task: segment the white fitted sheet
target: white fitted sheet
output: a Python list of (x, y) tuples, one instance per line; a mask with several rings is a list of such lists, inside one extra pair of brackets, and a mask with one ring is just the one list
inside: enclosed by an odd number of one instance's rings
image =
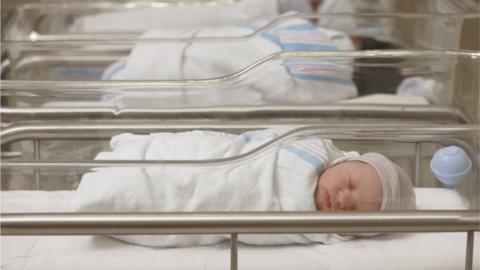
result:
[[(410, 269), (463, 269), (465, 261), (466, 233), (421, 233), (417, 234), (391, 234), (328, 245), (255, 246), (239, 245), (239, 269), (246, 269)], [(92, 236), (1, 236), (1, 269), (159, 269), (229, 269), (229, 243), (200, 247), (165, 249), (159, 249), (130, 245), (108, 237)], [(42, 191), (6, 191), (1, 193), (2, 212), (44, 212), (65, 211), (69, 198), (73, 193), (69, 191), (46, 192)], [(466, 203), (455, 191), (443, 189), (423, 188), (416, 190), (418, 208), (423, 209), (466, 209)], [(479, 269), (480, 263), (478, 248), (480, 244), (479, 235), (475, 234), (474, 269)]]

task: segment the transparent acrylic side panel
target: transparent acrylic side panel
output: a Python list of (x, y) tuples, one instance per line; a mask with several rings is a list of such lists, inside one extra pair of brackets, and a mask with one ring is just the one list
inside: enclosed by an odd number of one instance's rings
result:
[(455, 101), (457, 106), (469, 114), (474, 123), (480, 123), (480, 76), (477, 75), (480, 74), (480, 64), (479, 57), (477, 56), (473, 58), (472, 57), (472, 61), (465, 59), (459, 59), (458, 63), (455, 69), (455, 78), (454, 82), (455, 92)]
[[(4, 47), (8, 52), (7, 58), (12, 63), (26, 61), (28, 56), (38, 55), (37, 61), (45, 57), (45, 53), (39, 52), (38, 46), (52, 46), (52, 53), (60, 49), (64, 51), (73, 46), (85, 44), (84, 49), (95, 43), (102, 44), (112, 44), (111, 50), (118, 50), (112, 45), (119, 44), (130, 44), (132, 49), (138, 40), (163, 40), (163, 47), (161, 43), (155, 46), (161, 50), (166, 48), (172, 50), (172, 44), (185, 47), (192, 52), (190, 46), (197, 47), (205, 41), (218, 46), (231, 46), (233, 51), (238, 50), (235, 45), (262, 47), (267, 46), (260, 41), (271, 41), (273, 36), (281, 37), (279, 31), (297, 25), (308, 26), (308, 32), (315, 28), (320, 31), (333, 30), (347, 35), (354, 46), (336, 46), (338, 50), (409, 49), (458, 49), (463, 18), (456, 15), (440, 15), (434, 16), (410, 14), (383, 14), (379, 15), (365, 14), (324, 14), (320, 15), (304, 14), (289, 14), (263, 24), (226, 24), (221, 26), (190, 30), (175, 29), (171, 27), (163, 28), (149, 28), (136, 34), (108, 34), (60, 35), (44, 37), (34, 32), (24, 39), (7, 38), (3, 40)], [(443, 24), (453, 28), (440, 31)], [(435, 25), (435, 31), (427, 26), (431, 24)], [(184, 40), (179, 43), (171, 43), (177, 39)], [(356, 21), (353, 27), (351, 21)], [(328, 50), (327, 47), (320, 50)], [(49, 61), (46, 57), (43, 61)], [(348, 41), (343, 41), (343, 45)]]
[[(180, 134), (150, 131), (161, 136), (149, 142), (150, 151), (158, 151), (157, 159), (163, 155), (163, 160), (187, 160), (187, 163), (163, 162), (141, 166), (155, 178), (156, 173), (170, 173), (173, 180), (176, 172), (179, 176), (194, 179), (215, 178), (216, 172), (220, 173), (232, 170), (237, 172), (243, 168), (246, 170), (263, 169), (256, 166), (283, 149), (288, 149), (290, 145), (297, 146), (297, 142), (307, 142), (325, 138), (332, 139), (335, 146), (344, 151), (355, 151), (361, 153), (375, 152), (383, 154), (404, 170), (416, 187), (449, 188), (437, 180), (430, 166), (430, 162), (434, 154), (441, 148), (454, 145), (463, 149), (471, 159), (472, 165), (469, 171), (454, 188), (470, 202), (470, 207), (478, 209), (478, 148), (479, 130), (475, 127), (452, 126), (444, 128), (396, 127), (392, 125), (388, 128), (377, 126), (359, 128), (355, 127), (350, 128), (334, 126), (328, 127), (306, 127), (294, 129), (292, 126), (276, 127), (270, 130), (246, 130), (237, 136), (232, 133), (213, 133), (208, 130), (187, 133), (193, 129), (185, 128), (176, 131)], [(108, 143), (109, 139), (77, 139), (95, 134), (94, 129), (82, 131), (70, 131), (70, 139), (52, 139), (68, 136), (68, 132), (60, 130), (47, 135), (41, 132), (30, 136), (40, 136), (44, 139), (27, 140), (3, 145), (2, 153), (5, 161), (35, 161), (51, 163), (74, 162), (69, 165), (35, 167), (34, 163), (18, 167), (8, 165), (2, 169), (2, 187), (6, 190), (22, 189), (27, 190), (37, 185), (36, 180), (42, 190), (62, 190), (75, 188), (84, 174), (94, 167), (105, 167), (105, 178), (117, 171), (128, 174), (137, 170), (135, 154), (144, 145), (136, 143), (149, 138), (138, 136), (126, 141), (132, 135), (122, 135)], [(189, 154), (186, 147), (180, 145), (198, 142), (198, 151), (209, 142), (210, 136), (225, 136), (230, 139), (237, 138), (246, 152), (237, 152), (227, 151), (217, 156), (208, 149), (204, 149), (204, 153), (194, 151)], [(102, 154), (98, 157), (105, 160), (104, 165), (76, 165), (75, 162), (83, 164), (93, 160), (101, 151), (113, 154)], [(133, 162), (128, 167), (112, 164), (113, 160), (124, 160)], [(221, 162), (204, 162), (217, 157), (226, 160)], [(154, 140), (158, 140), (157, 146), (162, 144), (165, 149), (153, 149), (155, 145)], [(458, 166), (454, 161), (449, 160), (444, 166)], [(101, 174), (104, 169), (93, 169), (94, 174)], [(219, 144), (238, 143), (233, 141), (218, 141)], [(98, 138), (110, 137), (98, 131)], [(156, 130), (165, 130), (172, 131), (160, 125)], [(199, 164), (193, 160), (205, 160)], [(167, 148), (177, 149), (170, 153)], [(251, 142), (251, 138), (261, 143)], [(151, 152), (153, 156), (149, 159), (154, 159), (155, 153)], [(12, 140), (7, 136), (6, 141)]]
[[(28, 79), (37, 80), (99, 80), (105, 70), (114, 68), (127, 58), (130, 66), (141, 51), (149, 51), (157, 66), (168, 61), (173, 71), (182, 60), (187, 67), (192, 63), (199, 65), (215, 65), (216, 58), (225, 53), (222, 61), (228, 60), (228, 65), (250, 64), (276, 51), (294, 49), (276, 44), (282, 37), (282, 31), (286, 28), (301, 24), (308, 25), (308, 32), (317, 26), (320, 32), (329, 29), (339, 31), (347, 36), (339, 37), (330, 33), (330, 43), (336, 44), (334, 49), (329, 46), (313, 49), (317, 50), (366, 50), (389, 49), (457, 49), (461, 34), (462, 16), (448, 14), (431, 16), (423, 14), (332, 14), (319, 15), (305, 14), (289, 14), (260, 26), (233, 25), (229, 24), (219, 27), (200, 30), (174, 30), (170, 27), (166, 28), (151, 29), (144, 34), (113, 34), (52, 36), (43, 40), (36, 32), (30, 33), (30, 37), (24, 41), (7, 38), (3, 40), (2, 63), (8, 63), (3, 67), (2, 78), (22, 80)], [(442, 30), (442, 24), (454, 28)], [(160, 76), (147, 79), (162, 79)], [(249, 47), (258, 49), (250, 52)], [(435, 25), (434, 30), (427, 25)], [(37, 70), (47, 70), (42, 73)], [(353, 28), (351, 21), (355, 21)]]
[[(175, 112), (181, 117), (181, 111), (198, 109), (197, 113), (218, 111), (217, 117), (222, 117), (222, 112), (251, 109), (268, 108), (279, 113), (287, 107), (312, 112), (324, 111), (325, 118), (339, 117), (346, 110), (363, 110), (363, 114), (353, 115), (355, 119), (378, 117), (397, 119), (395, 115), (399, 113), (413, 120), (424, 120), (437, 122), (478, 123), (479, 101), (479, 83), (477, 73), (480, 62), (476, 53), (457, 52), (407, 51), (386, 51), (382, 52), (288, 52), (276, 53), (235, 72), (216, 77), (193, 77), (188, 80), (165, 80), (151, 81), (147, 80), (81, 81), (70, 82), (66, 81), (4, 81), (2, 85), (2, 99), (4, 111), (4, 120), (8, 121), (8, 110), (23, 110), (24, 115), (33, 115), (29, 108), (39, 112), (67, 110), (88, 113), (100, 112), (118, 116), (128, 112), (157, 112), (165, 117)], [(37, 71), (48, 72), (48, 68)], [(375, 113), (377, 109), (385, 114)]]
[[(421, 45), (427, 42), (414, 36), (425, 37), (422, 30), (416, 30), (432, 19), (445, 21), (458, 20), (458, 17), (420, 17), (412, 15), (383, 15), (379, 16), (361, 15), (354, 15), (365, 24), (370, 23), (375, 25), (382, 19), (395, 27), (386, 34), (367, 35), (345, 32), (345, 36), (325, 32), (319, 28), (310, 35), (323, 39), (326, 34), (329, 39), (320, 46), (303, 46), (288, 43), (288, 36), (282, 37), (289, 32), (282, 29), (300, 24), (307, 24), (308, 19), (314, 20), (317, 18), (304, 15), (289, 15), (279, 19), (265, 28), (256, 31), (247, 29), (255, 27), (235, 26), (207, 30), (185, 35), (180, 32), (159, 29), (150, 31), (140, 38), (136, 37), (109, 37), (105, 40), (96, 40), (88, 37), (84, 40), (68, 40), (64, 39), (41, 42), (3, 42), (2, 62), (8, 62), (8, 72), (3, 72), (2, 78), (22, 80), (91, 80), (119, 78), (106, 76), (105, 72), (117, 68), (123, 64), (144, 66), (154, 61), (156, 66), (167, 64), (171, 74), (182, 65), (186, 71), (197, 65), (203, 67), (208, 76), (212, 76), (211, 66), (222, 66), (227, 73), (253, 63), (275, 52), (289, 50), (335, 50), (333, 51), (400, 49), (457, 49), (458, 45)], [(352, 15), (333, 15), (324, 16), (334, 22), (351, 19)], [(135, 79), (163, 79), (163, 72), (158, 72), (155, 77), (139, 77)], [(441, 39), (458, 43), (459, 37), (446, 38), (443, 34)], [(231, 36), (228, 32), (241, 33), (240, 36)], [(150, 61), (145, 61), (146, 53), (150, 54)], [(306, 38), (300, 34), (295, 38), (300, 40)], [(177, 76), (170, 75), (167, 79), (173, 79)], [(306, 43), (317, 44), (315, 40)], [(453, 32), (459, 35), (461, 30)], [(221, 60), (227, 64), (217, 63)], [(438, 33), (430, 30), (428, 32)]]
[[(465, 19), (459, 14), (442, 16), (435, 12), (429, 13), (431, 15), (410, 13), (401, 14), (373, 15), (352, 14), (348, 16), (336, 14), (320, 15), (317, 20), (317, 25), (321, 27), (346, 33), (356, 42), (359, 49), (380, 49), (391, 48), (418, 49), (458, 49), (461, 35), (462, 26)], [(422, 1), (423, 4), (429, 1)], [(415, 3), (420, 6), (422, 3)], [(368, 9), (362, 12), (369, 12)]]
[(8, 43), (3, 47), (7, 50), (6, 57), (9, 62), (6, 71), (2, 72), (3, 79), (22, 80), (101, 80), (103, 74), (109, 66), (128, 56), (132, 48), (132, 44), (114, 44), (110, 45), (100, 44), (78, 46), (74, 44), (59, 45), (13, 44)]
[[(266, 0), (262, 2), (248, 0), (244, 1), (218, 1), (218, 4), (198, 1), (192, 4), (185, 3), (177, 4), (173, 1), (169, 3), (153, 2), (133, 2), (128, 3), (110, 2), (85, 3), (77, 2), (70, 3), (66, 2), (55, 4), (33, 4), (22, 6), (17, 9), (16, 20), (12, 22), (9, 36), (14, 39), (30, 38), (32, 33), (40, 38), (44, 35), (99, 34), (114, 33), (137, 35), (147, 29), (155, 27), (163, 27), (187, 29), (198, 26), (209, 27), (224, 24), (236, 24), (265, 19), (271, 19), (279, 14), (275, 0)], [(124, 23), (124, 27), (118, 27), (117, 23)], [(212, 12), (217, 15), (211, 17)]]
[[(96, 140), (65, 140), (58, 139), (54, 140), (30, 140), (12, 143), (2, 147), (2, 160), (77, 160), (79, 159), (92, 160), (100, 152), (109, 149), (108, 141)], [(37, 190), (40, 188), (43, 190), (68, 190), (76, 188), (80, 179), (81, 175), (71, 172), (66, 175), (64, 175), (58, 171), (42, 174), (41, 171), (33, 169), (27, 169), (25, 174), (15, 174), (8, 177), (2, 175), (2, 189), (13, 190)]]
[[(100, 34), (108, 34), (121, 35), (125, 37), (138, 35), (148, 29), (155, 28), (173, 28), (186, 29), (199, 26), (208, 27), (223, 25), (254, 23), (262, 25), (267, 21), (271, 21), (280, 16), (293, 11), (302, 12), (306, 14), (322, 14), (319, 25), (327, 28), (375, 37), (392, 35), (391, 30), (396, 28), (394, 21), (381, 19), (366, 20), (353, 14), (366, 13), (413, 14), (417, 13), (432, 14), (428, 18), (426, 15), (419, 29), (426, 34), (417, 36), (423, 40), (425, 45), (440, 46), (458, 46), (458, 29), (461, 25), (463, 17), (479, 10), (478, 4), (472, 1), (395, 1), (326, 1), (322, 5), (315, 1), (283, 1), (265, 0), (260, 2), (252, 0), (243, 0), (239, 1), (220, 1), (216, 3), (209, 2), (183, 3), (179, 5), (173, 1), (166, 3), (156, 2), (88, 2), (66, 2), (54, 4), (40, 3), (21, 6), (17, 8), (15, 19), (5, 31), (10, 39), (30, 40), (76, 38), (89, 35), (94, 38)], [(452, 21), (443, 19), (437, 20), (436, 16), (453, 14), (460, 19)], [(447, 32), (451, 37), (442, 39), (432, 33), (432, 29), (442, 29), (443, 37)], [(354, 16), (347, 16), (339, 15), (338, 19), (328, 16), (342, 13)], [(213, 12), (217, 16), (210, 16)], [(447, 47), (452, 49), (457, 47)]]

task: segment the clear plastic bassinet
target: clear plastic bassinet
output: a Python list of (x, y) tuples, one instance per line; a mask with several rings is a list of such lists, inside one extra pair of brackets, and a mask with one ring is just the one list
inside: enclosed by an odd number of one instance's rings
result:
[[(306, 2), (269, 0), (209, 1), (184, 1), (58, 2), (17, 4), (2, 2), (2, 28), (1, 138), (2, 267), (27, 269), (104, 268), (150, 269), (153, 265), (170, 269), (238, 269), (291, 269), (346, 268), (384, 269), (393, 266), (408, 269), (471, 269), (478, 266), (478, 252), (474, 252), (474, 236), (479, 227), (480, 85), (479, 78), (480, 56), (478, 52), (458, 50), (463, 21), (478, 17), (478, 2), (467, 1), (322, 1), (329, 4), (314, 10)], [(417, 211), (395, 211), (330, 213), (312, 212), (156, 212), (74, 213), (67, 205), (85, 174), (105, 169), (127, 173), (129, 169), (156, 170), (176, 170), (182, 174), (193, 168), (206, 178), (216, 170), (242, 168), (264, 157), (282, 145), (297, 141), (331, 139), (340, 149), (383, 154), (404, 170), (412, 180), (417, 200)], [(211, 76), (125, 80), (107, 80), (103, 74), (115, 68), (139, 46), (161, 46), (174, 43), (193, 44), (224, 44), (225, 48), (261, 38), (291, 20), (299, 20), (345, 33), (356, 45), (355, 50), (281, 50), (263, 55), (234, 70)], [(109, 139), (121, 133), (148, 134), (162, 132), (228, 132), (230, 136), (267, 128), (292, 130), (244, 154), (218, 159), (184, 160), (94, 160), (99, 152), (110, 150)], [(237, 243), (245, 235), (261, 238), (260, 234), (373, 233), (383, 234), (331, 245), (250, 246)], [(161, 249), (126, 244), (104, 235), (152, 235), (176, 234), (225, 235), (230, 242), (208, 246)], [(462, 148), (473, 164), (454, 189), (439, 182), (430, 165), (436, 152), (450, 146)], [(154, 27), (205, 28), (228, 24), (249, 24), (260, 19), (261, 23), (247, 35), (146, 37), (141, 35), (148, 28)], [(181, 16), (182, 9), (200, 12), (219, 8), (218, 16)], [(261, 9), (248, 9), (249, 5), (261, 3)], [(107, 18), (111, 24), (97, 24)], [(362, 253), (362, 257), (344, 255)], [(172, 16), (161, 17), (158, 12)]]

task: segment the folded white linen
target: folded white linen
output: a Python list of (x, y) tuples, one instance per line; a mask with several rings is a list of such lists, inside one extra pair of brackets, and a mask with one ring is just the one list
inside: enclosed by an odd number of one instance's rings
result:
[(429, 100), (422, 96), (412, 95), (405, 95), (383, 94), (373, 94), (369, 95), (363, 96), (356, 98), (347, 100), (339, 101), (338, 104), (366, 104), (389, 105), (415, 105), (419, 106), (424, 105), (426, 106), (430, 104)]
[[(177, 80), (218, 78), (236, 73), (265, 58), (280, 51), (305, 50), (315, 51), (326, 50), (353, 50), (354, 46), (347, 35), (331, 30), (319, 28), (305, 20), (295, 19), (286, 21), (273, 30), (256, 35), (250, 38), (232, 41), (216, 41), (140, 43), (135, 46), (128, 58), (121, 59), (106, 69), (102, 79), (125, 80)], [(229, 83), (219, 88), (212, 88), (161, 89), (157, 91), (136, 89), (128, 93), (108, 95), (104, 98), (113, 102), (119, 107), (144, 107), (200, 105), (207, 106), (241, 104), (287, 103), (318, 104), (351, 98), (357, 95), (356, 87), (351, 79), (352, 67), (334, 58), (322, 59), (289, 59), (284, 61), (276, 60), (255, 69), (255, 73), (238, 83)], [(158, 29), (147, 31), (141, 38), (175, 37), (182, 36), (202, 37), (241, 36), (253, 34), (258, 28), (251, 25), (198, 29), (185, 31)]]
[(414, 76), (412, 77), (408, 77), (402, 80), (396, 91), (398, 96), (410, 96), (421, 97), (433, 104), (448, 104), (453, 98), (453, 93), (446, 91), (446, 87), (444, 85), (440, 80), (436, 80), (432, 78), (426, 78), (418, 76)]
[[(316, 211), (314, 196), (318, 175), (326, 168), (359, 154), (355, 152), (343, 152), (336, 148), (330, 140), (314, 139), (272, 145), (267, 151), (227, 164), (205, 165), (165, 165), (140, 168), (98, 168), (84, 175), (71, 203), (74, 211), (99, 212), (111, 211), (126, 212), (227, 211)], [(194, 160), (233, 157), (247, 152), (267, 142), (283, 133), (289, 129), (269, 129), (236, 135), (207, 131), (197, 131), (178, 133), (161, 133), (146, 135), (123, 134), (113, 137), (111, 141), (112, 152), (103, 152), (98, 155), (96, 159), (161, 160)], [(212, 244), (225, 240), (228, 236), (219, 235), (185, 236), (171, 235), (167, 236), (148, 235), (144, 236), (113, 236), (127, 242), (149, 246), (180, 246)], [(240, 236), (239, 241), (254, 244), (276, 244), (326, 242), (332, 240), (332, 235), (298, 235), (291, 235), (258, 237), (246, 235)]]

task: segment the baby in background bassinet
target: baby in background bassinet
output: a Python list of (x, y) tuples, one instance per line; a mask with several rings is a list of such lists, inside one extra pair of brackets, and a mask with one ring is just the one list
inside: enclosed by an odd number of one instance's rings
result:
[[(75, 211), (98, 212), (120, 212), (239, 211), (306, 211), (371, 210), (406, 210), (415, 208), (415, 197), (410, 180), (402, 170), (384, 156), (372, 152), (361, 156), (355, 152), (342, 152), (327, 139), (300, 139), (270, 145), (263, 152), (227, 163), (211, 165), (165, 165), (140, 168), (98, 168), (84, 175), (71, 203)], [(287, 132), (290, 129), (268, 129), (235, 135), (210, 131), (197, 131), (177, 133), (161, 133), (146, 135), (123, 134), (113, 137), (111, 141), (112, 152), (102, 152), (96, 158), (106, 160), (200, 160), (226, 158), (245, 154)], [(213, 244), (226, 240), (228, 236), (218, 235), (186, 236), (172, 235), (166, 236), (147, 235), (143, 236), (114, 236), (124, 241), (140, 245), (166, 247)], [(336, 240), (333, 235), (321, 234), (304, 235), (292, 234), (275, 236), (258, 236), (240, 235), (239, 240), (245, 243), (254, 244), (329, 243)]]
[[(241, 39), (234, 42), (220, 39), (207, 42), (198, 41), (184, 42), (139, 42), (132, 50), (129, 56), (116, 62), (106, 69), (102, 78), (109, 80), (185, 80), (218, 78), (234, 74), (280, 51), (320, 51), (353, 50), (354, 47), (348, 35), (332, 30), (320, 28), (306, 20), (294, 19), (282, 23), (270, 31), (261, 33), (247, 39)], [(272, 60), (256, 68), (255, 73), (248, 76), (240, 83), (229, 83), (220, 89), (213, 86), (205, 89), (187, 88), (175, 91), (164, 89), (143, 92), (139, 89), (118, 95), (114, 94), (105, 97), (104, 101), (111, 102), (120, 107), (138, 106), (136, 107), (181, 106), (196, 105), (209, 106), (216, 105), (281, 103), (324, 103), (357, 97), (357, 91), (352, 79), (353, 68), (334, 58), (324, 59), (289, 59), (277, 64)], [(189, 30), (165, 29), (151, 29), (142, 35), (143, 39), (182, 37), (200, 38), (205, 37), (240, 36), (252, 35), (259, 28), (254, 24), (248, 25), (235, 25), (210, 28), (197, 28)]]
[[(102, 100), (117, 107), (139, 107), (144, 108), (198, 106), (283, 104), (326, 104), (345, 101), (363, 96), (375, 98), (374, 94), (384, 94), (377, 97), (399, 103), (416, 101), (420, 104), (437, 103), (438, 91), (442, 90), (440, 85), (427, 86), (422, 80), (410, 88), (401, 88), (403, 77), (396, 65), (401, 59), (346, 58), (336, 57), (298, 58), (292, 57), (285, 60), (273, 58), (251, 70), (243, 79), (229, 78), (220, 87), (216, 84), (201, 88), (195, 87), (150, 89), (146, 90), (139, 88), (132, 91), (107, 95)], [(140, 42), (134, 46), (129, 56), (119, 60), (108, 67), (102, 75), (102, 79), (111, 80), (195, 80), (221, 78), (239, 73), (244, 69), (280, 52), (295, 51), (340, 51), (382, 49), (399, 49), (395, 45), (360, 36), (350, 36), (345, 33), (320, 27), (305, 19), (288, 19), (270, 30), (254, 34), (259, 28), (254, 25), (235, 25), (211, 28), (197, 28), (190, 30), (162, 29), (152, 29), (145, 32), (141, 38), (147, 39), (185, 37), (197, 38), (208, 37), (243, 36), (253, 35), (252, 37), (231, 41), (219, 39), (206, 42), (197, 40), (178, 42)], [(388, 61), (393, 65), (374, 68), (364, 63)], [(397, 92), (402, 98), (395, 95)]]

